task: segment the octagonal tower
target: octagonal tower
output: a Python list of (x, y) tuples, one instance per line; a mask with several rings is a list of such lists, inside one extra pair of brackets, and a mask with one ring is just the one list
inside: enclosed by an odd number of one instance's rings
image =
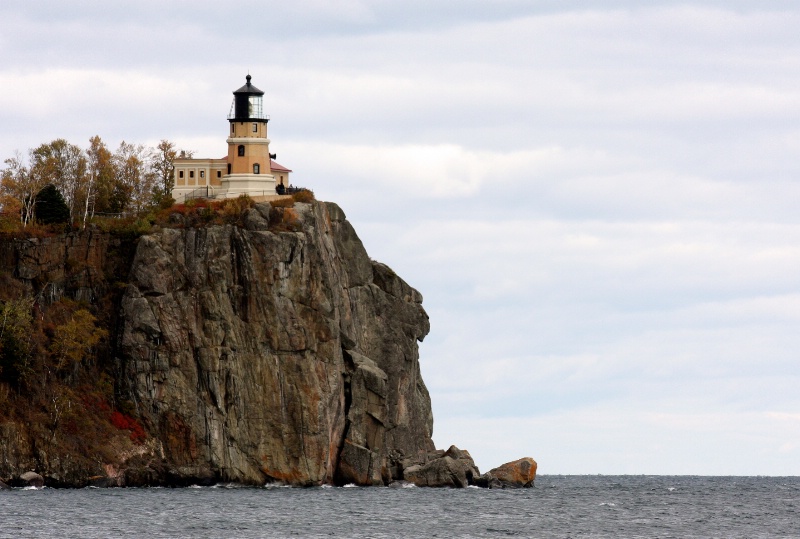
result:
[(234, 97), (228, 117), (230, 125), (228, 144), (228, 163), (226, 180), (228, 184), (229, 197), (245, 192), (255, 195), (262, 194), (266, 195), (275, 193), (275, 180), (270, 168), (269, 140), (267, 136), (267, 125), (270, 117), (263, 112), (263, 98), (264, 92), (255, 87), (251, 82), (251, 77), (248, 73), (245, 85), (233, 92)]

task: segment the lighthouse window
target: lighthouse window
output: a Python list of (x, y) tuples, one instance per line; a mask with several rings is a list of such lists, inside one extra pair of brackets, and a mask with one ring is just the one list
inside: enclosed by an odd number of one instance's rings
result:
[(252, 126), (252, 131), (255, 133), (259, 132), (258, 131), (258, 125), (257, 123), (253, 123)]
[(263, 101), (261, 96), (249, 96), (248, 99), (249, 103), (248, 110), (250, 118), (263, 118)]
[(244, 156), (245, 154), (245, 149), (244, 145), (239, 145), (238, 148), (238, 156)]
[(253, 165), (253, 173), (256, 174), (260, 174), (260, 165), (257, 163)]

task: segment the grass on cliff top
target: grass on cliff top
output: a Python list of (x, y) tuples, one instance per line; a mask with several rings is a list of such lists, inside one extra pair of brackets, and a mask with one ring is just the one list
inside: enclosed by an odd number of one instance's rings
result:
[[(183, 204), (175, 204), (160, 208), (153, 209), (144, 214), (119, 217), (95, 216), (89, 220), (88, 225), (101, 231), (124, 237), (137, 237), (151, 232), (154, 226), (165, 228), (193, 228), (229, 224), (243, 227), (246, 215), (256, 204), (252, 198), (243, 194), (239, 198), (222, 200), (200, 199), (193, 199)], [(53, 237), (67, 232), (80, 230), (83, 224), (77, 223), (71, 226), (66, 223), (44, 225), (34, 222), (23, 228), (17, 215), (7, 214), (0, 214), (0, 238), (21, 239)], [(309, 190), (302, 190), (288, 197), (270, 201), (269, 230), (276, 231), (296, 231), (300, 229), (299, 220), (293, 207), (296, 202), (309, 203), (315, 200), (313, 192)]]

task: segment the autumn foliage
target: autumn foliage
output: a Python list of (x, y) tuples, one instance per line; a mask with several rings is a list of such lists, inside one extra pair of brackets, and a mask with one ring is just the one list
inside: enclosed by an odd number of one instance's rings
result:
[(140, 444), (144, 442), (146, 438), (146, 434), (143, 427), (137, 420), (118, 411), (111, 412), (110, 419), (111, 423), (119, 430), (130, 430), (130, 439), (135, 443)]

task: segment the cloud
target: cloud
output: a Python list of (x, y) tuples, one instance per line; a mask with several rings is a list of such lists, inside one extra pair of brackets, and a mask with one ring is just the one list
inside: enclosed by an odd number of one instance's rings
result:
[(248, 71), (266, 95), (271, 145), (280, 162), (295, 171), (292, 180), (343, 206), (372, 257), (387, 263), (424, 294), (433, 329), (421, 346), (423, 374), (433, 397), (437, 444), (467, 446), (483, 467), (528, 454), (538, 459), (544, 473), (798, 473), (796, 337), (800, 283), (800, 233), (796, 203), (800, 198), (800, 99), (797, 92), (800, 12), (794, 2), (729, 0), (584, 2), (575, 0), (427, 2), (263, 2), (240, 14), (217, 2), (143, 2), (3, 2), (0, 81), (0, 158), (62, 136), (79, 145), (97, 133), (114, 148), (121, 140), (154, 144), (164, 137), (209, 158), (224, 155), (230, 97)]
[[(435, 433), (433, 437), (456, 441), (459, 447), (467, 447), (483, 472), (502, 463), (526, 456), (533, 456), (539, 464), (538, 474), (580, 473), (587, 474), (747, 475), (794, 475), (798, 474), (797, 459), (800, 443), (797, 418), (777, 418), (768, 413), (739, 414), (722, 411), (700, 413), (644, 412), (633, 406), (604, 406), (534, 417), (524, 415), (502, 419), (471, 417), (448, 421), (446, 432)], [(708, 457), (701, 461), (697, 455)]]

